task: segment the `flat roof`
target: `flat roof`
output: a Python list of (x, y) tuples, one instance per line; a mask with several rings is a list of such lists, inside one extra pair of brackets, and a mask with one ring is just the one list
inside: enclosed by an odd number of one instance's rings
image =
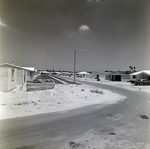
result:
[(2, 63), (4, 64), (0, 64), (0, 67), (13, 67), (19, 69), (25, 69), (21, 67), (14, 64), (8, 63)]
[[(2, 63), (4, 64), (0, 64), (0, 67), (11, 67), (24, 70), (32, 71), (36, 71), (35, 67), (33, 70), (33, 67), (21, 67), (14, 64), (8, 63)], [(31, 70), (31, 68), (32, 68), (32, 69)]]
[(31, 71), (35, 72), (33, 71), (38, 71), (33, 67), (21, 67), (27, 70)]

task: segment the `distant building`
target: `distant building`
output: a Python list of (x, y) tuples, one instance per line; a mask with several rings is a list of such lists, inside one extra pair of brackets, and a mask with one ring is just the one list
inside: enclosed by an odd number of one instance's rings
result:
[[(17, 87), (17, 85), (21, 85), (25, 83), (30, 79), (33, 78), (32, 70), (27, 69), (16, 65), (8, 63), (4, 63), (6, 64), (1, 64), (0, 67), (0, 91), (9, 91)], [(31, 73), (32, 75), (30, 75)]]
[(122, 72), (109, 72), (105, 74), (105, 80), (116, 81), (129, 81), (130, 79), (130, 75), (128, 74), (126, 74)]
[(84, 71), (76, 73), (77, 78), (78, 77), (85, 78), (91, 78), (91, 76), (92, 78), (91, 73), (85, 72)]
[(60, 72), (51, 72), (51, 75), (60, 76), (63, 74)]
[(150, 80), (150, 70), (143, 70), (141, 71), (140, 71), (130, 74), (130, 81), (133, 82), (137, 80), (145, 79)]
[(62, 71), (61, 74), (64, 76), (71, 76), (72, 73), (66, 71)]

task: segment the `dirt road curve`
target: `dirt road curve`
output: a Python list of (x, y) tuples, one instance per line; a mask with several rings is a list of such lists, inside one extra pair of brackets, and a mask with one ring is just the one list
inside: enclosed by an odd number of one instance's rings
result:
[(47, 114), (33, 116), (13, 119), (5, 120), (0, 120), (0, 149), (69, 149), (73, 148), (84, 149), (124, 149), (150, 149), (150, 118), (150, 107), (150, 95), (146, 93), (140, 92), (135, 92), (104, 85), (92, 83), (85, 83), (87, 84), (107, 89), (111, 89), (113, 91), (127, 96), (127, 99), (117, 104), (101, 107), (101, 105), (97, 105), (89, 106), (84, 108), (73, 110), (66, 112), (62, 112)]

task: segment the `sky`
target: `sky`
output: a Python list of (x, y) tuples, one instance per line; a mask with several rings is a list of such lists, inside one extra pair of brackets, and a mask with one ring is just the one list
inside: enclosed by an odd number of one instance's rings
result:
[(22, 66), (35, 67), (41, 70), (47, 69), (64, 70), (74, 70), (74, 51), (76, 51), (76, 70), (85, 71), (125, 70), (129, 70), (129, 66), (136, 67), (137, 70), (150, 69), (150, 0), (0, 0), (0, 63), (14, 62), (17, 65)]

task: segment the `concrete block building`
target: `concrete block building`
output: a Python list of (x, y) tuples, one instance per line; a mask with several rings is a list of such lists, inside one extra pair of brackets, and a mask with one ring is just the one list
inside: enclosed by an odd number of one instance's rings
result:
[(112, 72), (105, 74), (105, 78), (106, 80), (115, 81), (125, 81), (125, 82), (130, 80), (130, 76), (131, 75), (122, 73), (116, 72)]
[(6, 64), (1, 64), (0, 67), (0, 91), (9, 91), (17, 87), (17, 85), (22, 85), (28, 81), (29, 79), (30, 78), (34, 76), (27, 75), (31, 73), (29, 72), (33, 72), (32, 71), (16, 65), (8, 63), (4, 63)]
[(130, 80), (134, 82), (135, 81), (143, 79), (150, 80), (150, 70), (143, 70), (141, 71), (140, 71), (130, 74)]

